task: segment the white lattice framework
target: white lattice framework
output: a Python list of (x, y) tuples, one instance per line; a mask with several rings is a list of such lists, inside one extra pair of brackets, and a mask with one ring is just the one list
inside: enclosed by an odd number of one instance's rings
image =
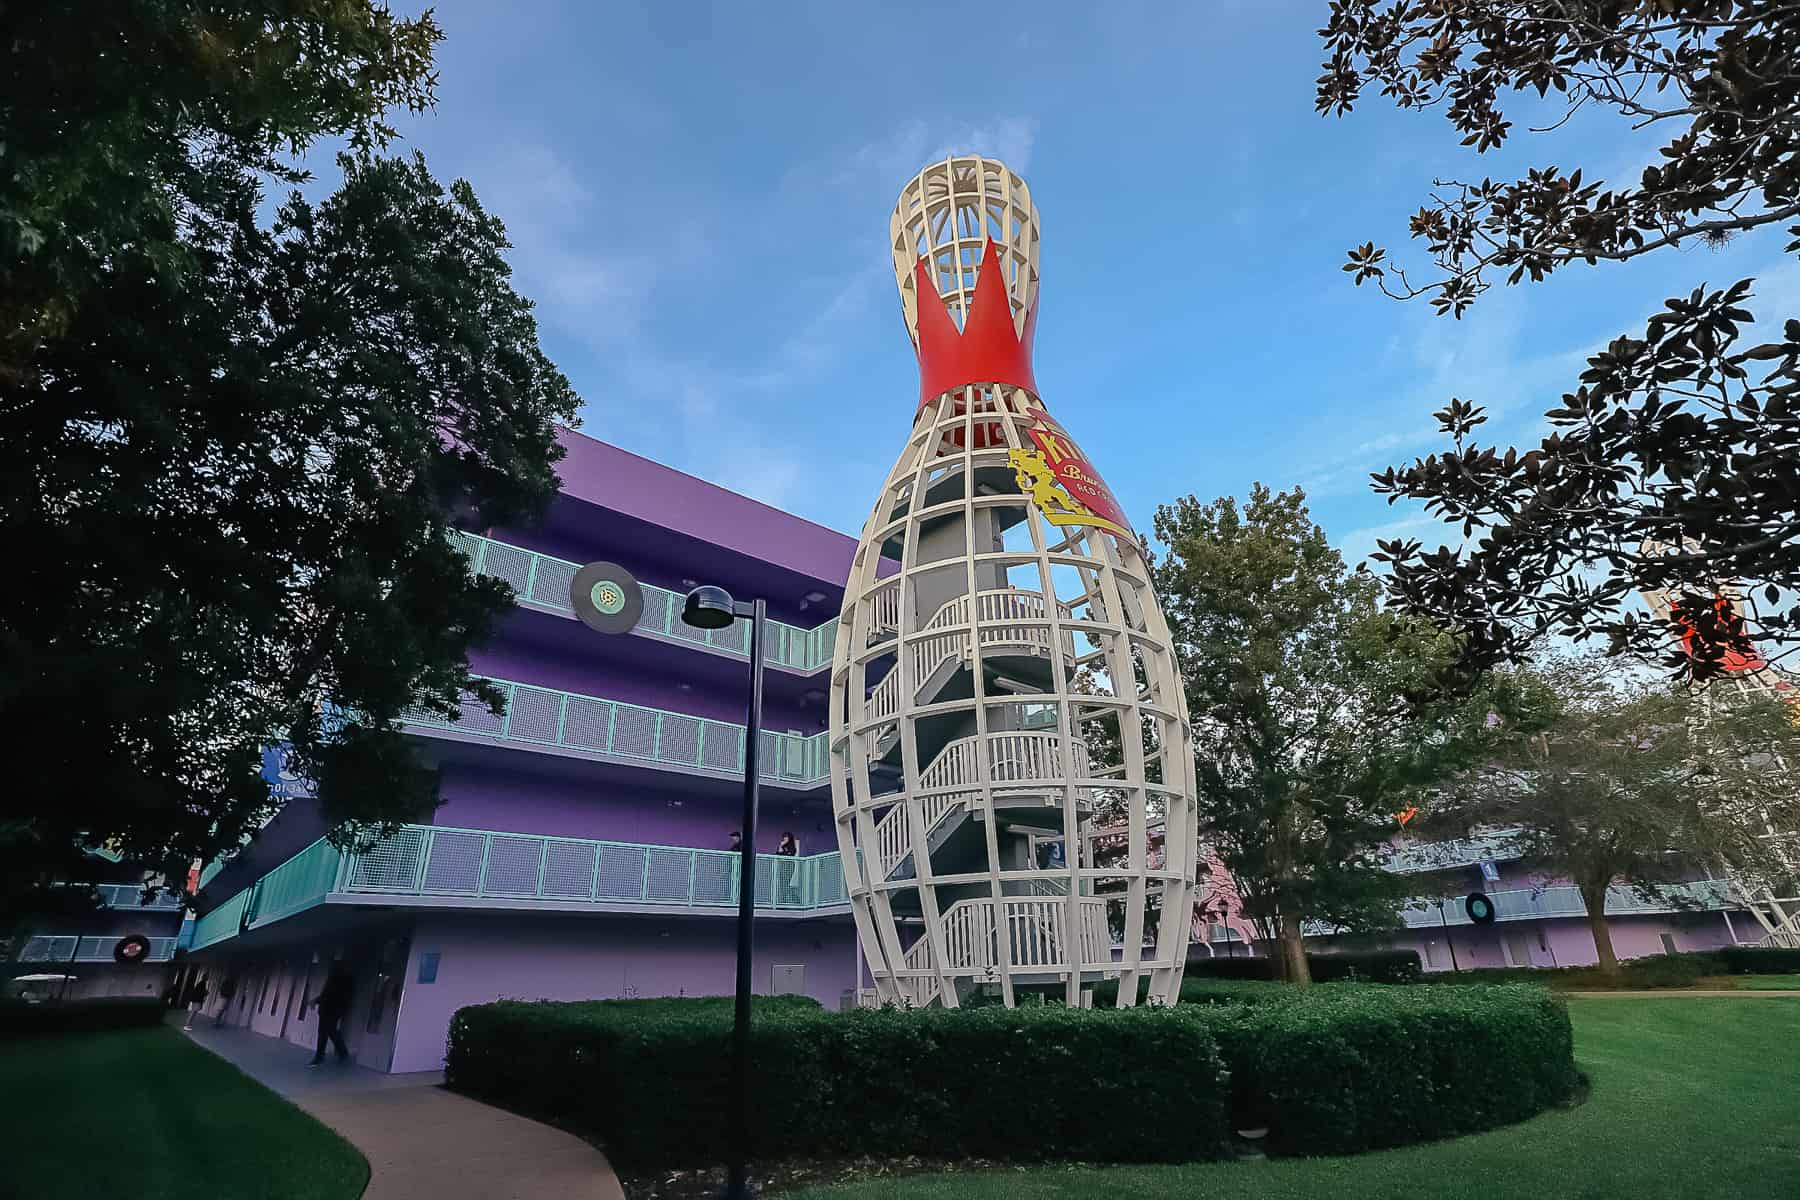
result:
[[(862, 533), (848, 582), (832, 668), (830, 744), (836, 830), (861, 948), (881, 1003), (958, 1005), (978, 986), (996, 990), (1008, 1006), (1032, 991), (1081, 1005), (1094, 981), (1117, 976), (1122, 1007), (1140, 998), (1174, 1002), (1184, 966), (1197, 865), (1191, 738), (1169, 634), (1135, 538), (1038, 507), (1011, 458), (1048, 419), (1037, 395), (1012, 383), (970, 382), (925, 400)], [(919, 310), (916, 263), (927, 260), (945, 307), (962, 330), (990, 240), (1004, 275), (1016, 334), (1025, 335), (1038, 286), (1038, 217), (1023, 180), (993, 159), (955, 158), (928, 167), (905, 187), (893, 218), (895, 268), (909, 330), (918, 346)], [(1095, 866), (1090, 834), (1101, 823), (1125, 828), (1127, 844), (1120, 861)], [(1093, 765), (1087, 746), (1121, 746), (1116, 765)], [(1153, 856), (1151, 832), (1160, 825), (1166, 850)], [(1111, 925), (1124, 927), (1116, 958)]]
[[(1741, 872), (1728, 872), (1734, 898), (1747, 908), (1765, 932), (1761, 944), (1800, 949), (1800, 895), (1793, 894), (1795, 880), (1800, 877), (1800, 859), (1792, 852), (1800, 840), (1800, 831), (1778, 829), (1767, 812), (1759, 808), (1742, 816), (1759, 822), (1784, 866), (1786, 879), (1752, 878)], [(1724, 671), (1703, 685), (1703, 706), (1708, 721), (1728, 719), (1733, 708), (1754, 702), (1793, 702), (1800, 694), (1782, 670), (1767, 664), (1750, 669)], [(1644, 601), (1657, 618), (1674, 627), (1673, 596), (1665, 590), (1643, 592)], [(1768, 769), (1800, 786), (1800, 778), (1780, 754), (1771, 754)], [(1744, 615), (1744, 598), (1736, 588), (1726, 588), (1724, 594), (1740, 617)]]

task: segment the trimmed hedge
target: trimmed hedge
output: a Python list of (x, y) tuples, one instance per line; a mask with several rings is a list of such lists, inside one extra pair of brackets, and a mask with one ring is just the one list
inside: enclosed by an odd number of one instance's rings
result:
[(28, 1003), (17, 1001), (0, 1001), (0, 1038), (52, 1033), (97, 1031), (150, 1026), (160, 1023), (167, 1009), (158, 997), (112, 997), (51, 1003)]
[(1729, 947), (1717, 951), (1715, 955), (1723, 974), (1779, 974), (1800, 973), (1800, 949), (1765, 947)]
[[(1414, 983), (1423, 972), (1418, 951), (1406, 949), (1332, 953), (1307, 953), (1307, 960), (1313, 981), (1317, 983), (1351, 980), (1379, 983)], [(1240, 956), (1191, 958), (1186, 965), (1185, 977), (1198, 978), (1272, 981), (1279, 979), (1277, 961), (1274, 957)]]
[[(812, 1005), (759, 999), (752, 1034), (756, 1074), (753, 1138), (763, 1159), (873, 1155), (1107, 1161), (1189, 1161), (1229, 1155), (1233, 1129), (1267, 1125), (1269, 1150), (1282, 1154), (1345, 1153), (1471, 1132), (1522, 1119), (1569, 1098), (1576, 1080), (1567, 1010), (1545, 989), (1521, 986), (1409, 988), (1335, 984), (1300, 992), (1268, 988), (1258, 1003), (1185, 1004), (1175, 1008), (1069, 1009), (1059, 1005), (828, 1013)], [(452, 1023), (446, 1073), (450, 1086), (496, 1104), (553, 1120), (596, 1139), (622, 1164), (663, 1167), (716, 1161), (726, 1150), (731, 1006), (724, 999), (491, 1004), (462, 1009)]]
[[(1274, 981), (1250, 979), (1184, 978), (1177, 1004), (1254, 1004), (1289, 998), (1293, 994), (1288, 985)], [(1098, 1008), (1116, 1007), (1119, 986), (1117, 980), (1105, 980), (1093, 987), (1093, 1005)]]
[[(754, 1143), (761, 1158), (862, 1155), (1137, 1161), (1185, 1161), (1223, 1156), (1229, 1144), (1224, 1070), (1213, 1037), (1200, 1023), (1175, 1021), (1159, 1010), (1099, 1011), (1053, 1005), (965, 1010), (870, 1010), (842, 1013), (759, 998), (751, 1033), (755, 1066)], [(461, 1009), (452, 1021), (445, 1075), (450, 1086), (485, 1100), (558, 1121), (602, 1142), (616, 1162), (653, 1165), (715, 1161), (726, 1150), (731, 1001), (695, 1000), (493, 1003)]]
[(1233, 1077), (1237, 1121), (1269, 1127), (1268, 1150), (1285, 1155), (1338, 1154), (1403, 1145), (1482, 1130), (1521, 1120), (1569, 1099), (1576, 1083), (1571, 1030), (1564, 1002), (1543, 989), (1525, 986), (1421, 989), (1330, 985), (1312, 989), (1301, 999), (1234, 1010), (1180, 1009), (1211, 1025)]

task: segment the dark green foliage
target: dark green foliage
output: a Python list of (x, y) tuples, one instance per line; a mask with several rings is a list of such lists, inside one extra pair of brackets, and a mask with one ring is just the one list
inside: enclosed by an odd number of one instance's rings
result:
[(512, 289), (504, 229), (463, 182), (443, 187), (416, 157), (342, 159), (343, 186), (316, 203), (295, 194), (260, 228), (254, 182), (238, 177), (196, 215), (184, 239), (196, 267), (175, 280), (121, 271), (33, 354), (31, 378), (0, 406), (0, 443), (16, 466), (0, 478), (0, 539), (19, 559), (16, 584), (0, 597), (0, 716), (10, 733), (0, 771), (33, 780), (0, 828), (0, 887), (64, 864), (83, 840), (116, 839), (123, 854), (181, 879), (188, 863), (237, 848), (272, 812), (260, 757), (268, 744), (291, 742), (290, 766), (316, 781), (328, 823), (366, 831), (428, 816), (437, 801), (435, 775), (418, 762), (398, 722), (415, 705), (455, 714), (470, 679), (466, 656), (512, 607), (508, 586), (473, 576), (448, 536), (454, 523), (528, 523), (556, 494), (557, 426), (575, 419), (577, 398), (540, 349), (530, 303)]
[(1766, 947), (1727, 947), (1714, 954), (1722, 973), (1737, 974), (1777, 974), (1800, 973), (1800, 949)]
[(1576, 1084), (1571, 1027), (1562, 1001), (1543, 989), (1521, 986), (1470, 988), (1392, 988), (1325, 986), (1303, 1000), (1237, 1010), (1231, 1018), (1247, 1026), (1242, 1038), (1221, 1038), (1229, 1063), (1252, 1075), (1251, 1111), (1269, 1122), (1269, 1150), (1282, 1154), (1338, 1154), (1401, 1145), (1472, 1132), (1521, 1120), (1569, 1098)]
[(1566, 989), (1650, 989), (1690, 987), (1704, 976), (1723, 972), (1723, 967), (1715, 954), (1694, 954), (1653, 956), (1622, 962), (1617, 973), (1608, 973), (1595, 966), (1556, 968), (1480, 968), (1433, 975), (1430, 982), (1449, 984), (1508, 982), (1526, 982)]
[[(1209, 1004), (1254, 1003), (1289, 997), (1292, 990), (1289, 985), (1272, 980), (1257, 978), (1218, 978), (1196, 977), (1191, 974), (1182, 981), (1178, 1004)], [(1094, 1007), (1116, 1007), (1117, 981), (1104, 981), (1094, 986)]]
[[(1402, 949), (1330, 953), (1308, 953), (1307, 959), (1312, 979), (1319, 982), (1356, 979), (1364, 982), (1405, 983), (1417, 981), (1422, 971), (1417, 951)], [(1278, 979), (1278, 964), (1274, 958), (1254, 956), (1223, 956), (1189, 961), (1186, 970), (1186, 978), (1268, 980)]]
[[(1266, 1124), (1272, 1149), (1289, 1154), (1338, 1153), (1448, 1136), (1519, 1120), (1569, 1097), (1575, 1078), (1567, 1014), (1550, 992), (1530, 987), (1414, 988), (1329, 984), (1310, 989), (1199, 980), (1192, 1001), (1175, 1008), (1071, 1009), (1062, 1006), (827, 1012), (805, 1002), (759, 999), (753, 1031), (758, 1086), (754, 1137), (765, 1158), (874, 1155), (1106, 1161), (1189, 1161), (1224, 1156), (1234, 1129)], [(451, 1086), (492, 1102), (555, 1120), (597, 1139), (621, 1162), (655, 1167), (709, 1162), (724, 1151), (731, 1005), (720, 999), (481, 1005), (462, 1009), (452, 1024), (447, 1076)]]
[(0, 379), (17, 378), (40, 340), (64, 331), (84, 302), (105, 291), (118, 269), (174, 277), (196, 266), (182, 238), (186, 199), (210, 190), (220, 172), (266, 172), (296, 183), (305, 176), (290, 165), (315, 140), (339, 138), (362, 150), (389, 140), (393, 110), (421, 111), (433, 103), (437, 79), (431, 56), (441, 33), (432, 15), (398, 16), (378, 0), (240, 0), (224, 5), (196, 0), (150, 0), (96, 5), (77, 0), (35, 0), (6, 6), (5, 37), (0, 39), (0, 127), (5, 130), (0, 188)]
[[(1384, 866), (1396, 811), (1427, 798), (1442, 780), (1489, 755), (1523, 728), (1503, 676), (1481, 685), (1478, 694), (1450, 694), (1442, 686), (1459, 649), (1441, 628), (1382, 610), (1379, 583), (1366, 570), (1350, 568), (1311, 516), (1301, 489), (1278, 493), (1256, 483), (1246, 504), (1228, 496), (1204, 505), (1191, 495), (1158, 509), (1154, 533), (1169, 549), (1153, 570), (1182, 673), (1193, 728), (1198, 807), (1209, 850), (1229, 878), (1244, 915), (1279, 939), (1289, 978), (1305, 983), (1304, 927), (1312, 919), (1351, 933), (1392, 929), (1410, 884)], [(1496, 712), (1509, 720), (1498, 726), (1486, 718)]]
[(78, 1000), (61, 1003), (26, 1003), (14, 1001), (0, 1001), (0, 1038), (52, 1033), (84, 1032), (152, 1026), (160, 1022), (167, 1010), (161, 999), (132, 997)]
[[(1147, 1007), (1123, 1012), (1046, 1005), (1012, 1009), (826, 1012), (811, 1004), (759, 999), (752, 1033), (757, 1085), (754, 1143), (766, 1158), (863, 1154), (1108, 1161), (1183, 1161), (1220, 1156), (1227, 1146), (1225, 1080), (1215, 1044), (1205, 1025)], [(601, 1141), (616, 1161), (655, 1165), (711, 1162), (725, 1150), (731, 1007), (723, 999), (559, 1004), (502, 1002), (461, 1009), (452, 1024), (446, 1074), (451, 1086), (486, 1100), (555, 1119)]]
[[(1671, 672), (1704, 680), (1756, 639), (1765, 654), (1800, 643), (1800, 544), (1792, 523), (1800, 493), (1800, 428), (1792, 414), (1800, 386), (1800, 327), (1784, 284), (1766, 287), (1762, 319), (1782, 332), (1754, 345), (1753, 279), (1676, 294), (1636, 333), (1612, 338), (1560, 395), (1545, 396), (1547, 436), (1515, 449), (1483, 439), (1484, 407), (1454, 395), (1435, 415), (1451, 445), (1375, 476), (1376, 492), (1421, 503), (1461, 540), (1454, 549), (1399, 537), (1378, 542), (1390, 593), (1406, 609), (1459, 630), (1470, 666), (1518, 659), (1534, 641), (1594, 639), (1663, 659)], [(1316, 85), (1319, 111), (1347, 113), (1368, 91), (1409, 110), (1439, 109), (1476, 154), (1501, 146), (1515, 126), (1550, 142), (1517, 156), (1533, 164), (1523, 177), (1439, 171), (1408, 229), (1430, 254), (1431, 268), (1406, 270), (1372, 239), (1351, 251), (1343, 270), (1397, 298), (1427, 297), (1439, 312), (1459, 317), (1489, 286), (1539, 280), (1569, 264), (1621, 261), (1660, 251), (1722, 245), (1740, 231), (1785, 229), (1787, 256), (1799, 252), (1800, 30), (1791, 2), (1544, 4), (1505, 0), (1334, 0), (1322, 35), (1329, 55)], [(1661, 125), (1657, 152), (1546, 162), (1578, 110), (1581, 150)], [(1664, 622), (1642, 611), (1636, 592), (1665, 590), (1697, 616), (1694, 644), (1678, 651)], [(1761, 599), (1749, 623), (1711, 619), (1721, 587), (1740, 584)], [(1594, 135), (1608, 112), (1618, 121), (1612, 138)]]

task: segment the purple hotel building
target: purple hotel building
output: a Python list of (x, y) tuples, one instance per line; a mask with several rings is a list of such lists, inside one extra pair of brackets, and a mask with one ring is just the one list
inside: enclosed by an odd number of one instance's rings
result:
[[(837, 1008), (858, 988), (859, 961), (831, 824), (825, 725), (827, 676), (854, 539), (578, 434), (563, 435), (562, 490), (540, 526), (460, 536), (476, 570), (509, 580), (519, 597), (498, 638), (470, 656), (473, 671), (496, 682), (509, 698), (503, 718), (472, 705), (455, 724), (424, 717), (408, 726), (421, 754), (440, 768), (442, 803), (427, 825), (410, 826), (363, 856), (344, 856), (325, 842), (317, 808), (301, 793), (247, 846), (203, 878), (189, 970), (237, 982), (227, 1021), (309, 1046), (317, 1034), (311, 1002), (334, 955), (343, 954), (356, 979), (354, 1011), (343, 1027), (358, 1062), (380, 1070), (417, 1071), (440, 1066), (450, 1017), (460, 1007), (497, 998), (556, 999), (729, 994), (733, 983), (736, 868), (728, 847), (740, 820), (748, 635), (742, 623), (709, 634), (680, 622), (680, 597), (697, 582), (767, 599), (771, 618), (761, 759), (756, 990), (804, 993)], [(645, 584), (646, 612), (632, 634), (609, 638), (586, 629), (569, 609), (569, 584), (578, 565), (595, 559), (621, 563)], [(799, 857), (771, 855), (784, 832), (797, 835)]]

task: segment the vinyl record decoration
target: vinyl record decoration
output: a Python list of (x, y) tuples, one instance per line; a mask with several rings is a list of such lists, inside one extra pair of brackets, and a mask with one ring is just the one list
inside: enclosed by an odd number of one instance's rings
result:
[(643, 590), (629, 571), (614, 562), (596, 561), (583, 566), (573, 578), (570, 593), (572, 607), (581, 621), (595, 631), (608, 634), (625, 634), (635, 626), (642, 614), (644, 603)]
[(1496, 912), (1493, 902), (1485, 893), (1477, 891), (1470, 894), (1465, 898), (1465, 910), (1471, 922), (1477, 925), (1490, 925), (1496, 920)]
[(142, 934), (132, 934), (121, 938), (115, 943), (112, 953), (116, 962), (131, 965), (139, 964), (148, 960), (151, 948), (149, 940)]

